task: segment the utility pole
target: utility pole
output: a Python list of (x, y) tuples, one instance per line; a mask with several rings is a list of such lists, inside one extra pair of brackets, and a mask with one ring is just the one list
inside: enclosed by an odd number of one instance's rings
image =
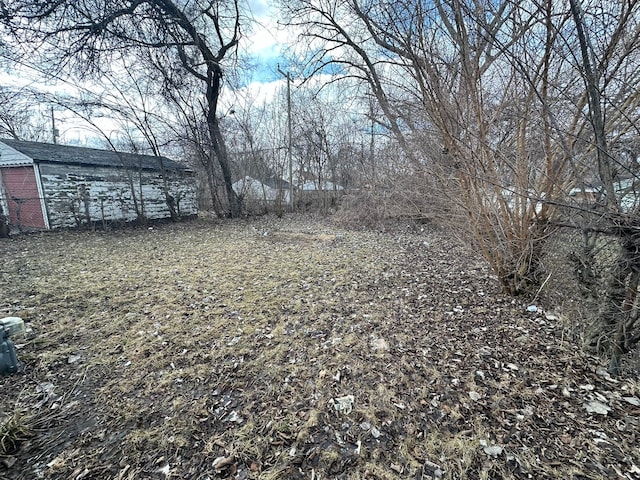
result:
[(51, 105), (50, 110), (51, 114), (52, 132), (53, 144), (57, 144), (58, 130), (56, 129), (55, 122), (54, 110), (53, 105)]
[(288, 130), (288, 149), (289, 177), (289, 192), (290, 194), (289, 201), (291, 212), (294, 208), (294, 201), (293, 178), (292, 155), (292, 129), (291, 106), (291, 77), (289, 72), (283, 72), (278, 63), (277, 67), (278, 71), (287, 78), (287, 108)]

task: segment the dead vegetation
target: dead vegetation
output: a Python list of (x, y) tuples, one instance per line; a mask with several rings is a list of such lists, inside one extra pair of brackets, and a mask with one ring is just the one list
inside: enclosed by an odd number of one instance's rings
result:
[(639, 439), (640, 385), (629, 377), (614, 378), (566, 339), (560, 316), (503, 295), (498, 280), (490, 275), (485, 262), (437, 232), (394, 234), (351, 231), (301, 217), (268, 218), (220, 223), (198, 222), (114, 232), (59, 232), (15, 237), (0, 242), (3, 260), (0, 314), (24, 317), (33, 331), (17, 341), (26, 374), (1, 379), (0, 479), (154, 478), (317, 479), (470, 478), (636, 478), (640, 473)]

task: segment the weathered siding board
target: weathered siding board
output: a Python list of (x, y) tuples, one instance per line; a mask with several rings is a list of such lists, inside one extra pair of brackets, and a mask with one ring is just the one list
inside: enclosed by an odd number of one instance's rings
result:
[[(116, 168), (44, 163), (40, 163), (40, 171), (51, 228), (68, 227), (76, 226), (80, 223), (87, 223), (87, 215), (90, 221), (135, 221), (137, 217), (130, 180), (132, 180), (139, 207), (148, 219), (168, 218), (170, 214), (165, 197), (161, 172), (154, 171), (131, 171), (121, 168)], [(168, 191), (175, 200), (181, 216), (197, 214), (196, 187), (190, 172), (167, 172)]]

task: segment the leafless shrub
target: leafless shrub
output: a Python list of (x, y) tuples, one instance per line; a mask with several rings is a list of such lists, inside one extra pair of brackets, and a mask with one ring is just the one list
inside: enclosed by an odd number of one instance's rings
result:
[(421, 225), (426, 223), (440, 225), (449, 224), (454, 206), (435, 183), (424, 174), (417, 173), (413, 175), (398, 176), (381, 185), (373, 186), (369, 185), (364, 188), (352, 191), (345, 195), (335, 216), (336, 220), (344, 225), (378, 229), (383, 229), (401, 220), (414, 222)]

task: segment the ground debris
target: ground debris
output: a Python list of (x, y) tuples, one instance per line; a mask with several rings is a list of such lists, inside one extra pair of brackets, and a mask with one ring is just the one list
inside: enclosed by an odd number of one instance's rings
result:
[[(0, 316), (18, 315), (29, 323), (20, 352), (25, 374), (0, 379), (0, 478), (8, 480), (86, 478), (313, 479), (480, 478), (635, 478), (639, 473), (640, 387), (636, 380), (610, 374), (564, 339), (558, 316), (546, 314), (536, 298), (536, 311), (526, 311), (533, 300), (507, 298), (481, 259), (440, 232), (390, 234), (340, 229), (326, 220), (287, 215), (283, 217), (212, 222), (202, 221), (111, 232), (55, 232), (15, 237), (0, 244), (3, 263)], [(53, 252), (37, 257), (29, 252)]]

